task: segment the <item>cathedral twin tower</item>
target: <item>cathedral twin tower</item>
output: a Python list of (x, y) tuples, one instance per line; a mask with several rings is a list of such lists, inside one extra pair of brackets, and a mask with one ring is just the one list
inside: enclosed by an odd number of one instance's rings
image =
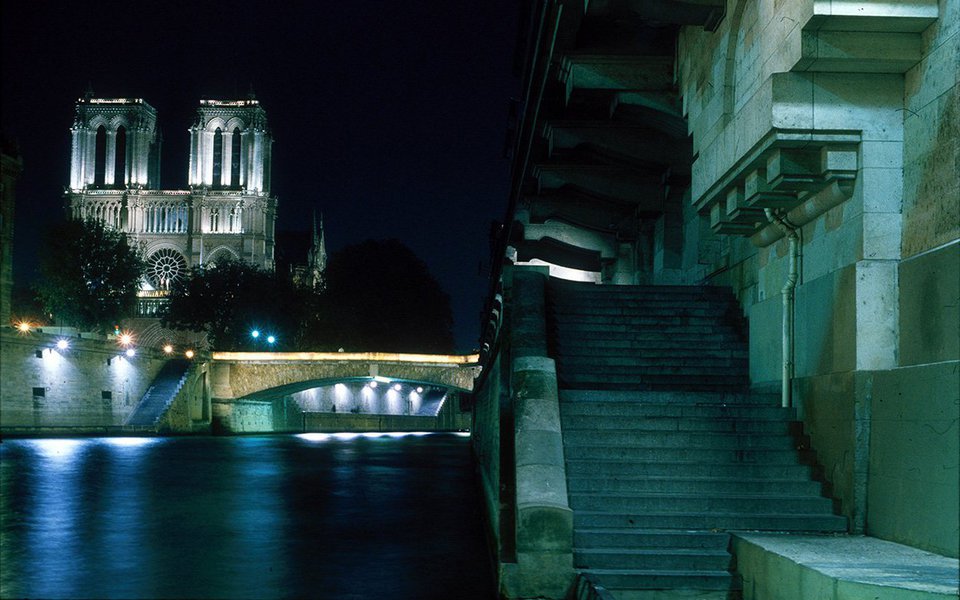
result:
[(89, 94), (78, 101), (72, 131), (72, 156), (69, 188), (65, 194), (72, 218), (101, 220), (127, 234), (143, 250), (149, 268), (141, 297), (163, 296), (173, 281), (185, 275), (187, 268), (231, 258), (269, 269), (274, 268), (274, 235), (277, 200), (270, 193), (272, 135), (267, 126), (266, 113), (254, 97), (243, 100), (201, 100), (191, 132), (188, 190), (159, 190), (160, 138), (156, 110), (140, 98), (95, 98)]

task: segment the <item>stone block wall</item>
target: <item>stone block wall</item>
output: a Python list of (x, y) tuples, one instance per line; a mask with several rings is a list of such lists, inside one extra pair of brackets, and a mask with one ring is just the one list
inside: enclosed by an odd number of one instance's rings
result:
[[(683, 210), (682, 280), (731, 286), (750, 321), (750, 375), (754, 388), (778, 388), (781, 377), (781, 289), (788, 273), (787, 242), (767, 224), (744, 236), (711, 228), (711, 215), (698, 209), (726, 193), (726, 186), (742, 184), (765, 158), (751, 158), (770, 137), (784, 131), (830, 135), (842, 131), (854, 151), (855, 175), (844, 184), (814, 189), (786, 216), (800, 228), (800, 277), (796, 291), (794, 399), (834, 496), (856, 530), (955, 556), (960, 542), (956, 521), (958, 501), (957, 426), (960, 401), (960, 101), (960, 4), (946, 0), (864, 4), (846, 15), (844, 5), (803, 0), (787, 2), (728, 1), (725, 19), (714, 33), (692, 26), (680, 30), (677, 75), (695, 155), (688, 203)], [(921, 510), (911, 508), (910, 499), (923, 495)]]
[(505, 391), (501, 386), (502, 374), (501, 353), (489, 364), (483, 386), (474, 390), (473, 413), (471, 444), (477, 462), (480, 485), (485, 505), (489, 538), (494, 545), (494, 553), (498, 558), (504, 551), (500, 534), (501, 504), (500, 498), (501, 482), (501, 400)]
[(142, 353), (132, 358), (121, 357), (117, 345), (109, 341), (70, 337), (70, 348), (62, 352), (53, 348), (59, 336), (33, 333), (24, 336), (3, 332), (0, 338), (0, 429), (15, 427), (98, 427), (122, 425), (152, 382), (166, 360)]
[(867, 487), (867, 531), (873, 535), (957, 558), (960, 536), (958, 482), (960, 474), (960, 364), (955, 360), (931, 365), (908, 367), (875, 373), (872, 394), (872, 420)]

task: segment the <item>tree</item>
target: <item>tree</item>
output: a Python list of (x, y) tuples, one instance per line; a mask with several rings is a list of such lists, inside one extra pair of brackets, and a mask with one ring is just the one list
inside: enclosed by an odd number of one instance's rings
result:
[(96, 220), (69, 220), (53, 226), (47, 231), (39, 258), (40, 281), (35, 286), (36, 293), (45, 310), (53, 315), (55, 320), (89, 330), (104, 332), (121, 319), (134, 313), (136, 305), (136, 296), (146, 265), (140, 253), (129, 244), (126, 235)]
[[(227, 260), (211, 265), (194, 267), (183, 280), (175, 281), (172, 287), (168, 305), (161, 319), (165, 327), (207, 332), (211, 345), (218, 350), (293, 349), (299, 346), (304, 320), (311, 302), (309, 291), (297, 288), (289, 279), (271, 272), (239, 261)], [(266, 339), (270, 334), (276, 337), (274, 344), (269, 344)], [(253, 330), (261, 332), (261, 336), (255, 339), (250, 335)]]
[(341, 347), (349, 351), (381, 351), (431, 353), (453, 352), (452, 315), (449, 297), (430, 273), (425, 263), (400, 241), (392, 239), (384, 241), (369, 240), (357, 245), (348, 246), (331, 257), (326, 270), (327, 292), (316, 319), (308, 327), (308, 339), (318, 346)]

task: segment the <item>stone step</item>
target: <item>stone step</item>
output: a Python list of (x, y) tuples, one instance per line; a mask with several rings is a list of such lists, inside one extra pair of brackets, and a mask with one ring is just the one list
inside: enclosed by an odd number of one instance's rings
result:
[(560, 392), (560, 397), (568, 410), (581, 409), (580, 402), (584, 409), (595, 406), (600, 403), (620, 403), (633, 406), (644, 404), (648, 405), (657, 404), (667, 405), (686, 404), (709, 405), (738, 405), (778, 407), (778, 411), (780, 404), (780, 394), (773, 393), (742, 392), (738, 393), (720, 392), (613, 391), (607, 390), (566, 390)]
[(570, 389), (637, 390), (716, 391), (720, 390), (737, 391), (744, 390), (750, 383), (746, 375), (722, 375), (723, 369), (705, 367), (701, 369), (687, 368), (672, 369), (670, 373), (658, 372), (652, 369), (639, 373), (611, 367), (611, 368), (593, 372), (581, 371), (569, 371), (558, 373), (558, 381), (563, 388)]
[[(795, 413), (793, 409), (764, 404), (750, 404), (711, 402), (698, 403), (692, 400), (693, 394), (681, 392), (666, 393), (662, 392), (630, 392), (630, 395), (637, 397), (637, 401), (578, 400), (561, 402), (561, 414), (565, 416), (583, 415), (596, 416), (604, 415), (630, 417), (680, 417), (687, 418), (769, 420), (788, 421), (793, 420)], [(642, 400), (645, 396), (660, 400), (664, 398), (677, 398), (676, 401), (660, 402), (647, 402)], [(562, 399), (581, 392), (583, 390), (562, 390), (560, 394)], [(684, 396), (692, 399), (684, 402)], [(592, 389), (587, 395), (593, 395)], [(735, 397), (733, 393), (727, 397)]]
[(621, 415), (591, 415), (563, 414), (561, 421), (564, 433), (581, 430), (599, 432), (610, 430), (639, 431), (731, 433), (752, 434), (781, 434), (798, 435), (802, 433), (802, 426), (798, 423), (785, 420), (750, 420), (742, 418), (721, 418), (707, 419), (688, 417), (636, 417), (626, 424)]
[(600, 431), (582, 429), (563, 430), (563, 441), (568, 448), (602, 445), (624, 448), (659, 448), (706, 449), (722, 451), (763, 449), (778, 450), (797, 450), (793, 437), (785, 434), (757, 434), (685, 431), (655, 431), (624, 429), (608, 429)]
[(570, 446), (565, 447), (566, 460), (592, 460), (677, 463), (684, 462), (719, 464), (760, 464), (779, 465), (802, 464), (810, 460), (809, 451), (800, 451), (789, 449), (729, 449), (634, 447), (595, 444)]
[(702, 347), (736, 349), (746, 347), (747, 341), (735, 331), (713, 326), (665, 326), (648, 325), (625, 328), (600, 325), (578, 325), (565, 330), (549, 330), (551, 347), (568, 347), (580, 345), (603, 347), (623, 347), (627, 348), (646, 347), (655, 347), (663, 344), (680, 343), (689, 347)]
[(735, 370), (745, 370), (748, 366), (747, 356), (727, 356), (691, 355), (690, 350), (681, 354), (675, 353), (658, 356), (640, 352), (622, 353), (613, 352), (601, 354), (577, 355), (561, 354), (555, 358), (560, 369), (605, 369), (610, 368), (625, 369), (654, 369), (660, 372), (669, 372), (677, 368), (703, 368)]
[(674, 313), (670, 314), (666, 313), (643, 312), (639, 314), (617, 314), (595, 313), (556, 315), (554, 321), (560, 330), (565, 329), (564, 325), (578, 325), (597, 324), (620, 327), (627, 327), (637, 325), (662, 325), (679, 327), (691, 325), (696, 325), (720, 327), (733, 327), (717, 315), (711, 315), (699, 316)]
[(624, 340), (599, 340), (557, 341), (552, 346), (556, 354), (572, 357), (581, 356), (615, 355), (645, 357), (687, 357), (722, 358), (727, 357), (747, 359), (750, 354), (745, 344), (706, 344), (698, 347), (693, 340), (678, 340), (666, 336), (662, 339), (642, 341)]
[(671, 462), (612, 461), (597, 459), (578, 459), (567, 456), (566, 469), (569, 480), (580, 476), (633, 477), (677, 477), (694, 478), (698, 477), (763, 478), (781, 479), (794, 478), (811, 478), (813, 471), (812, 467), (795, 461), (776, 464), (759, 463)]
[[(606, 589), (615, 592), (619, 590), (683, 590), (686, 598), (693, 599), (705, 598), (697, 591), (732, 590), (739, 589), (739, 579), (728, 571), (723, 570), (707, 571), (679, 570), (600, 569), (582, 569)], [(665, 600), (671, 597), (668, 593), (659, 597)]]
[(737, 392), (747, 388), (747, 383), (742, 380), (715, 384), (696, 382), (691, 383), (674, 380), (667, 380), (647, 381), (640, 383), (633, 381), (609, 381), (605, 382), (596, 380), (577, 379), (575, 380), (560, 380), (560, 388), (566, 390), (589, 389), (604, 389), (612, 391), (709, 391), (726, 390), (730, 392)]
[(704, 531), (688, 531), (664, 529), (597, 528), (580, 528), (574, 530), (574, 546), (578, 548), (608, 548), (612, 547), (629, 549), (646, 548), (696, 548), (726, 551), (730, 543), (730, 537), (727, 533)]
[[(579, 377), (592, 374), (604, 376), (612, 375), (620, 377), (651, 376), (695, 375), (699, 376), (710, 375), (717, 377), (720, 382), (731, 379), (743, 379), (746, 375), (746, 360), (734, 359), (723, 359), (715, 361), (707, 359), (687, 365), (672, 363), (667, 359), (663, 361), (629, 360), (618, 360), (618, 364), (600, 364), (603, 359), (598, 359), (592, 363), (585, 360), (568, 360), (561, 356), (557, 360), (557, 369), (561, 374)], [(708, 379), (702, 383), (711, 383)]]
[(549, 283), (550, 292), (560, 292), (567, 296), (588, 296), (592, 295), (609, 296), (625, 295), (631, 297), (641, 296), (647, 294), (696, 294), (713, 295), (723, 297), (732, 297), (729, 288), (709, 285), (601, 285), (552, 279)]
[(639, 286), (615, 289), (606, 286), (607, 289), (571, 288), (550, 287), (547, 296), (549, 302), (559, 301), (572, 302), (590, 300), (619, 299), (634, 300), (638, 299), (651, 300), (671, 300), (680, 301), (688, 299), (698, 300), (702, 299), (718, 302), (726, 302), (736, 300), (729, 289), (714, 287), (706, 288), (698, 286)]
[(733, 558), (726, 549), (716, 550), (696, 548), (623, 549), (618, 548), (574, 548), (574, 564), (579, 569), (611, 569), (664, 570), (722, 571), (729, 568)]
[(588, 303), (555, 303), (547, 306), (547, 310), (559, 321), (572, 320), (590, 316), (619, 316), (630, 317), (661, 316), (666, 319), (681, 319), (691, 317), (708, 317), (712, 319), (723, 319), (732, 313), (730, 307), (723, 304), (707, 302), (686, 302), (682, 303), (666, 302), (660, 302), (652, 303), (640, 301), (612, 301), (600, 302), (595, 301)]
[(698, 323), (681, 324), (652, 319), (647, 322), (620, 323), (618, 324), (577, 321), (567, 323), (548, 325), (547, 331), (558, 339), (579, 339), (586, 335), (600, 334), (600, 339), (610, 338), (615, 339), (633, 339), (632, 335), (643, 335), (654, 334), (671, 336), (675, 335), (706, 336), (705, 340), (714, 335), (722, 339), (743, 339), (742, 335), (734, 328), (724, 324), (713, 321)]
[(832, 514), (832, 499), (818, 496), (760, 495), (729, 495), (717, 494), (709, 495), (690, 493), (649, 493), (637, 494), (622, 492), (584, 493), (569, 493), (570, 507), (576, 511), (582, 511), (679, 513), (698, 512), (737, 513), (759, 514), (775, 512), (785, 514)]
[(656, 287), (634, 288), (633, 293), (615, 293), (593, 290), (563, 290), (553, 289), (547, 295), (547, 303), (582, 303), (586, 301), (595, 302), (699, 302), (722, 303), (736, 302), (736, 298), (727, 290), (699, 290), (694, 287), (686, 287), (674, 289), (667, 289)]
[(601, 472), (593, 475), (568, 475), (568, 492), (573, 493), (629, 493), (634, 494), (665, 493), (732, 494), (740, 493), (747, 495), (757, 494), (764, 495), (774, 495), (778, 494), (800, 496), (821, 497), (822, 485), (818, 482), (808, 479), (761, 479), (710, 477), (685, 477), (678, 475), (674, 477), (624, 476), (614, 476), (606, 475)]
[(598, 301), (589, 303), (547, 304), (546, 311), (552, 321), (573, 322), (585, 317), (656, 317), (668, 321), (690, 317), (708, 318), (731, 325), (741, 319), (736, 309), (725, 304), (713, 302), (676, 302), (666, 301), (657, 303), (637, 302), (608, 302)]
[(791, 532), (821, 532), (842, 533), (847, 531), (846, 518), (826, 512), (819, 512), (810, 514), (775, 512), (762, 513), (758, 512), (745, 513), (731, 512), (652, 512), (575, 510), (574, 515), (574, 528), (626, 528), (649, 529), (653, 528), (714, 531), (768, 531)]
[(552, 347), (560, 352), (573, 354), (582, 353), (595, 349), (612, 350), (640, 350), (644, 351), (665, 350), (684, 350), (689, 355), (691, 348), (697, 351), (707, 350), (711, 351), (718, 350), (728, 352), (742, 352), (746, 350), (746, 344), (736, 340), (731, 336), (724, 338), (718, 337), (714, 340), (704, 340), (703, 334), (692, 334), (688, 335), (678, 334), (665, 334), (658, 331), (638, 336), (633, 336), (629, 339), (598, 339), (591, 337), (586, 338), (578, 336), (570, 337), (559, 336), (552, 341)]

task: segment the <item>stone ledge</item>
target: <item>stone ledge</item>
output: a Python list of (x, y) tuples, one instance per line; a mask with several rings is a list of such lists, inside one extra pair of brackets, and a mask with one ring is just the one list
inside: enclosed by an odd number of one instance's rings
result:
[(694, 207), (701, 214), (710, 216), (711, 229), (716, 233), (751, 236), (768, 224), (763, 210), (769, 208), (790, 211), (799, 207), (818, 193), (836, 183), (843, 187), (843, 195), (847, 198), (859, 168), (858, 149), (861, 135), (856, 131), (802, 130), (773, 128), (708, 189), (703, 195), (693, 200)]
[(828, 536), (742, 533), (732, 536), (738, 573), (743, 577), (743, 600), (762, 599), (806, 600), (811, 598), (864, 600), (869, 599), (914, 600), (958, 598), (958, 560), (923, 551), (904, 545), (864, 536)]

